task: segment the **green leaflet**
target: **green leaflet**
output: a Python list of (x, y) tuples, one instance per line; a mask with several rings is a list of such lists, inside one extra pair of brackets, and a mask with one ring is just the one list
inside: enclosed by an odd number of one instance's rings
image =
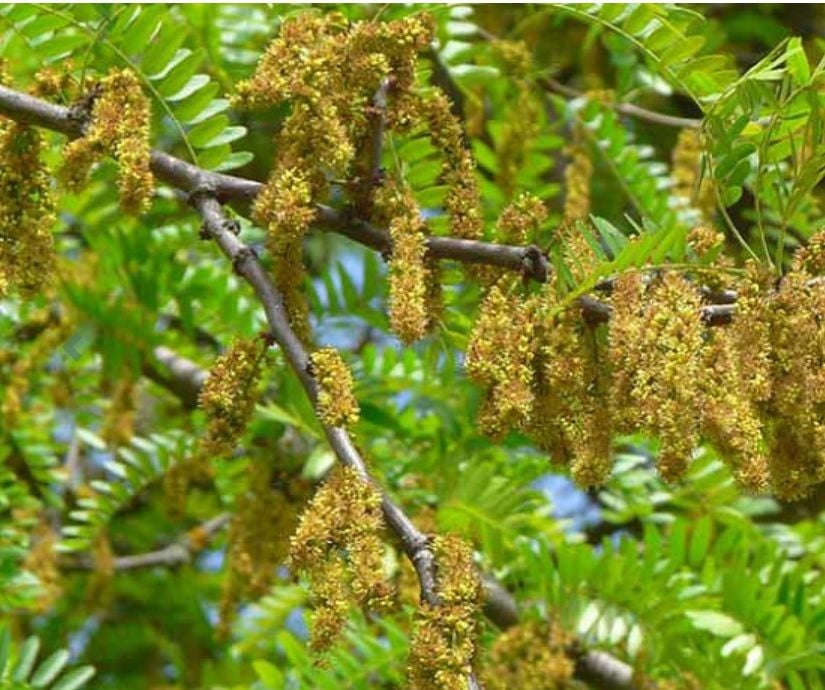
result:
[[(205, 54), (197, 45), (197, 35), (182, 31), (177, 8), (163, 4), (101, 7), (95, 10), (74, 5), (34, 5), (21, 6), (8, 5), (0, 10), (0, 57), (3, 53), (4, 38), (9, 51), (15, 40), (24, 41), (37, 61), (32, 68), (73, 59), (82, 78), (93, 63), (96, 73), (103, 74), (110, 69), (127, 67), (136, 73), (154, 102), (157, 119), (171, 128), (193, 162), (212, 169), (226, 170), (247, 163), (251, 158), (248, 152), (233, 152), (230, 144), (246, 135), (246, 128), (231, 125), (228, 119), (220, 115), (228, 103), (217, 96), (221, 88), (210, 76), (199, 71), (204, 66)], [(194, 127), (210, 122), (213, 129), (210, 137), (193, 136)]]

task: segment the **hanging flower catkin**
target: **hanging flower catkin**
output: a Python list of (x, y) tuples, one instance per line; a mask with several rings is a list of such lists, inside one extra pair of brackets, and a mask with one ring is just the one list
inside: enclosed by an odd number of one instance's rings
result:
[(377, 215), (388, 224), (392, 245), (392, 252), (389, 264), (389, 302), (391, 328), (406, 345), (425, 336), (431, 324), (430, 305), (430, 284), (433, 278), (426, 256), (426, 226), (420, 215), (420, 210), (409, 187), (389, 181), (378, 190), (375, 201)]
[(30, 297), (39, 292), (51, 282), (55, 274), (56, 260), (53, 237), (51, 231), (56, 219), (53, 194), (50, 186), (49, 175), (40, 160), (42, 141), (39, 133), (30, 127), (0, 119), (0, 296), (15, 291), (23, 297)]
[(678, 200), (680, 204), (693, 206), (699, 213), (699, 220), (710, 224), (715, 208), (715, 197), (711, 181), (706, 175), (700, 180), (703, 148), (699, 132), (694, 129), (682, 129), (679, 133), (677, 142), (672, 152), (672, 162), (671, 175), (673, 179), (673, 196)]
[(86, 181), (91, 167), (105, 155), (112, 155), (118, 166), (118, 186), (121, 206), (126, 213), (138, 214), (148, 210), (154, 188), (154, 178), (150, 169), (150, 111), (149, 102), (142, 90), (137, 76), (131, 70), (119, 70), (102, 79), (92, 97), (91, 116), (87, 132), (84, 136), (67, 144), (64, 151), (64, 159), (60, 175), (64, 182), (72, 189), (81, 188)]
[(513, 688), (528, 688), (532, 690), (566, 690), (571, 687), (576, 664), (567, 652), (573, 642), (573, 637), (556, 624), (542, 621), (527, 621), (505, 631), (496, 638), (485, 661), (483, 676), (487, 690), (509, 690)]
[(407, 91), (413, 86), (418, 55), (431, 42), (432, 24), (424, 14), (389, 22), (349, 22), (341, 13), (316, 14), (304, 13), (289, 18), (282, 25), (280, 34), (270, 45), (252, 77), (239, 84), (234, 102), (241, 106), (259, 108), (289, 102), (291, 108), (276, 137), (277, 157), (269, 178), (254, 205), (253, 219), (267, 230), (267, 250), (273, 258), (273, 272), (294, 329), (305, 343), (310, 341), (308, 306), (301, 290), (305, 274), (300, 240), (316, 216), (316, 206), (328, 193), (330, 177), (348, 178), (362, 148), (369, 142), (367, 109), (379, 85), (392, 75), (395, 91)]
[(526, 424), (530, 417), (533, 403), (533, 373), (532, 364), (535, 352), (534, 330), (537, 301), (535, 297), (522, 297), (511, 283), (512, 278), (506, 277), (490, 289), (482, 304), (467, 347), (465, 366), (469, 377), (487, 388), (487, 396), (479, 415), (479, 424), (483, 431), (494, 438), (500, 438), (510, 427)]
[(794, 258), (791, 271), (785, 275), (770, 303), (771, 363), (771, 394), (767, 428), (772, 482), (776, 493), (787, 500), (804, 497), (813, 485), (825, 480), (825, 362), (825, 284), (821, 278), (821, 268), (825, 262), (823, 251), (825, 240), (820, 236)]
[(427, 124), (429, 133), (434, 145), (444, 153), (443, 177), (448, 187), (445, 206), (449, 219), (451, 235), (465, 239), (479, 239), (483, 234), (483, 220), (481, 212), (481, 196), (475, 176), (475, 161), (464, 141), (464, 134), (460, 123), (451, 110), (449, 99), (440, 91), (436, 91), (427, 97), (421, 98), (418, 104), (420, 116)]
[(617, 428), (621, 430), (641, 429), (661, 439), (658, 467), (664, 479), (675, 480), (683, 475), (699, 439), (698, 411), (701, 398), (700, 378), (702, 373), (703, 332), (700, 314), (700, 299), (697, 290), (681, 276), (674, 273), (665, 273), (645, 289), (638, 275), (621, 276), (616, 282), (611, 323), (609, 354), (612, 372), (611, 406)]
[(235, 508), (229, 528), (228, 574), (224, 582), (223, 595), (220, 605), (221, 632), (228, 633), (239, 597), (248, 596), (264, 596), (277, 576), (277, 568), (285, 563), (289, 550), (289, 538), (297, 527), (299, 514), (308, 497), (311, 486), (310, 481), (300, 476), (290, 476), (277, 468), (282, 458), (253, 458), (246, 470), (244, 491), (235, 499)]
[(408, 677), (411, 690), (464, 690), (477, 653), (478, 617), (483, 591), (473, 560), (473, 551), (469, 544), (456, 535), (436, 536), (433, 540), (433, 549), (438, 568), (436, 585), (440, 602), (437, 607), (424, 603), (418, 611), (415, 630), (412, 637), (408, 667)]
[(206, 414), (208, 422), (205, 435), (201, 442), (200, 451), (207, 456), (221, 457), (230, 454), (238, 439), (244, 431), (253, 413), (257, 398), (256, 386), (260, 373), (260, 364), (264, 353), (260, 340), (236, 340), (226, 353), (217, 358), (200, 393), (199, 404)]
[[(579, 308), (566, 308), (543, 324), (539, 332), (540, 351), (536, 361), (537, 396), (531, 423), (527, 428), (529, 433), (547, 445), (555, 462), (570, 463), (571, 476), (581, 487), (590, 488), (602, 484), (608, 476), (612, 465), (612, 426), (608, 407), (605, 402), (608, 385), (603, 349), (599, 339), (600, 334), (583, 321)], [(543, 297), (545, 314), (551, 312), (555, 302), (552, 286), (548, 285)]]
[(374, 487), (362, 479), (354, 469), (337, 467), (309, 503), (291, 540), (290, 567), (308, 576), (314, 605), (310, 646), (317, 651), (326, 650), (336, 642), (344, 626), (353, 600), (359, 605), (378, 610), (386, 609), (392, 602), (392, 588), (384, 573), (383, 560), (384, 549), (379, 535), (383, 527), (380, 495)]
[(318, 384), (318, 391), (317, 410), (319, 419), (326, 425), (335, 427), (355, 424), (358, 420), (359, 414), (359, 406), (353, 392), (354, 384), (351, 371), (335, 348), (323, 348), (313, 353), (310, 358), (313, 373)]
[[(522, 41), (496, 40), (491, 43), (493, 54), (513, 84), (516, 91), (515, 95), (507, 99), (508, 103), (499, 123), (500, 131), (494, 139), (495, 151), (498, 167), (495, 177), (496, 184), (508, 200), (513, 197), (519, 185), (518, 175), (529, 165), (529, 158), (536, 141), (542, 130), (542, 99), (533, 87), (531, 75), (534, 69), (533, 59), (530, 48)], [(483, 103), (479, 115), (481, 120), (486, 119)]]
[(517, 244), (529, 244), (535, 240), (535, 235), (537, 231), (547, 218), (547, 209), (541, 200), (531, 194), (525, 193), (519, 195), (516, 199), (506, 206), (499, 217), (496, 226), (498, 238), (502, 243)]

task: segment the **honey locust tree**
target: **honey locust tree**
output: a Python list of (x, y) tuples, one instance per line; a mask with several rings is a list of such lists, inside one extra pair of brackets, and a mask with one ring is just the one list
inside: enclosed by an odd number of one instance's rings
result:
[(825, 15), (819, 7), (612, 5), (470, 6), (0, 5), (0, 613), (0, 688), (173, 688), (650, 689), (821, 690), (825, 685), (825, 232), (820, 209), (825, 171)]

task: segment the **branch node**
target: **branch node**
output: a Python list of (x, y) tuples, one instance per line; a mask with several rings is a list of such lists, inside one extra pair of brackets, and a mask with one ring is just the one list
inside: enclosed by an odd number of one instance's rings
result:
[(234, 254), (231, 259), (233, 270), (238, 275), (243, 276), (243, 263), (250, 259), (257, 258), (257, 254), (254, 249), (243, 244)]
[(193, 207), (197, 207), (197, 202), (205, 198), (217, 198), (217, 188), (214, 182), (210, 180), (200, 179), (192, 188), (188, 193), (187, 198), (188, 203)]
[(542, 251), (538, 246), (533, 244), (524, 248), (522, 263), (522, 267), (525, 277), (532, 278), (539, 282), (547, 282), (550, 270), (547, 259)]
[(239, 222), (237, 219), (229, 218), (225, 218), (222, 222), (222, 229), (226, 230), (236, 236), (240, 234), (241, 227)]

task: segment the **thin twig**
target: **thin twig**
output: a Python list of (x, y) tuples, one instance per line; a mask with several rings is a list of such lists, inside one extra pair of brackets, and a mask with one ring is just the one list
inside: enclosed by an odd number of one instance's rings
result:
[[(631, 103), (618, 102), (607, 105), (622, 114), (644, 120), (653, 123), (671, 127), (697, 129), (701, 128), (703, 120), (669, 115), (641, 107)], [(559, 82), (551, 77), (544, 76), (537, 79), (538, 83), (546, 89), (559, 94), (569, 99), (576, 99), (587, 95), (586, 94)]]
[[(285, 311), (283, 300), (254, 252), (239, 239), (236, 233), (236, 223), (228, 219), (219, 201), (207, 189), (196, 190), (192, 197), (193, 204), (203, 220), (204, 234), (213, 239), (232, 264), (236, 272), (250, 284), (262, 305), (268, 322), (271, 336), (278, 345), (304, 388), (311, 401), (315, 402), (318, 394), (318, 385), (311, 373), (308, 354), (303, 344), (292, 329)], [(433, 555), (427, 538), (386, 494), (382, 494), (382, 507), (386, 523), (399, 538), (405, 553), (413, 564), (418, 575), (423, 600), (432, 605), (438, 604)], [(323, 425), (324, 432), (331, 447), (342, 464), (355, 470), (364, 481), (374, 484), (366, 464), (345, 428)]]
[[(142, 364), (142, 371), (146, 377), (175, 394), (187, 409), (193, 409), (197, 407), (199, 394), (208, 374), (195, 363), (164, 346), (158, 346), (153, 351), (153, 360), (146, 359)], [(162, 365), (160, 369), (156, 364)]]
[[(546, 281), (550, 271), (549, 262), (541, 250), (533, 246), (516, 246), (446, 237), (432, 237), (427, 239), (430, 257), (469, 263), (483, 263), (522, 272), (541, 282)], [(206, 170), (158, 150), (152, 150), (150, 162), (151, 168), (158, 179), (185, 192), (208, 186), (221, 203), (234, 202), (244, 205), (253, 201), (263, 187), (260, 182)], [(0, 86), (0, 113), (17, 121), (47, 128), (74, 137), (81, 136), (85, 123), (68, 108), (50, 103), (26, 94)], [(360, 243), (387, 254), (392, 249), (388, 232), (362, 221), (356, 220), (326, 206), (318, 205), (318, 221), (324, 229), (344, 235)]]
[[(231, 517), (229, 513), (223, 513), (190, 530), (179, 539), (158, 550), (137, 554), (118, 556), (114, 558), (113, 565), (115, 571), (131, 570), (158, 566), (167, 567), (173, 567), (189, 563), (198, 552), (227, 525)], [(94, 563), (91, 559), (63, 562), (60, 567), (67, 570), (90, 570), (96, 568)]]
[(372, 214), (374, 191), (382, 182), (382, 159), (385, 129), (388, 93), (392, 85), (392, 80), (388, 78), (383, 80), (373, 97), (370, 105), (367, 109), (368, 129), (365, 144), (366, 161), (361, 176), (357, 183), (355, 207), (359, 216), (367, 218)]
[[(518, 272), (539, 282), (546, 282), (551, 274), (550, 263), (545, 253), (535, 245), (506, 245), (449, 237), (428, 237), (428, 254), (433, 258), (464, 263), (491, 265)], [(159, 179), (187, 193), (197, 189), (208, 188), (215, 199), (223, 203), (239, 202), (245, 204), (252, 202), (262, 188), (261, 182), (205, 170), (161, 151), (153, 150), (151, 154), (151, 168)], [(44, 127), (72, 136), (82, 135), (83, 121), (74, 116), (70, 109), (0, 86), (0, 113), (18, 121)], [(318, 204), (317, 209), (317, 223), (324, 229), (346, 236), (387, 256), (391, 253), (391, 239), (386, 231), (362, 220), (352, 218), (328, 206)], [(594, 298), (581, 298), (580, 305), (585, 316), (599, 322), (609, 319), (609, 307)], [(711, 309), (702, 317), (710, 325), (729, 322), (734, 309), (726, 310)]]

